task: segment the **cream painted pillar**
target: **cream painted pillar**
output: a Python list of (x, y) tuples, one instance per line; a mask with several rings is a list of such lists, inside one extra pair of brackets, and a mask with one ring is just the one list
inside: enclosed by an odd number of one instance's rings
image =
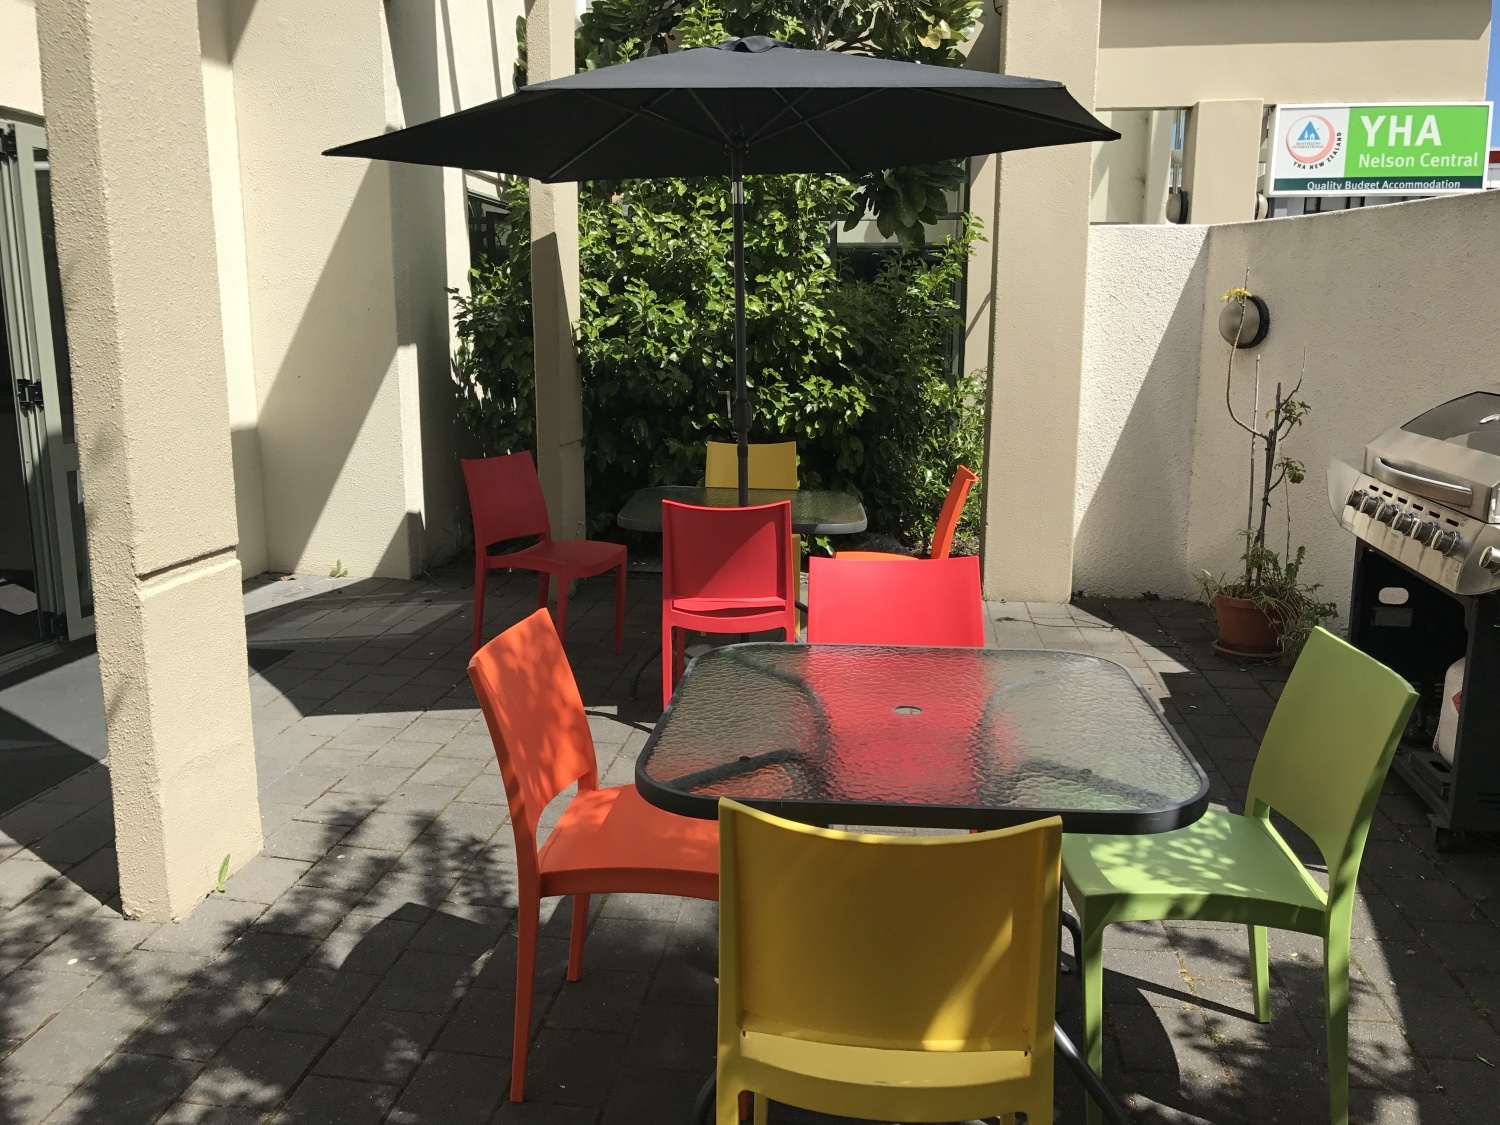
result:
[(236, 511), (197, 12), (194, 3), (121, 4), (112, 0), (46, 0), (38, 6), (38, 31), (49, 136), (53, 199), (88, 523), (122, 898), (126, 914), (155, 921), (183, 916), (211, 890), (224, 856), (237, 869), (261, 848), (236, 531)]
[[(536, 411), (536, 461), (555, 537), (580, 539), (586, 535), (583, 458), (583, 425), (580, 375), (573, 334), (580, 310), (577, 186), (572, 183), (546, 184), (533, 180), (530, 184), (533, 316)], [(534, 83), (575, 73), (575, 11), (573, 0), (535, 0), (527, 6), (527, 82)]]
[(1189, 192), (1189, 223), (1213, 224), (1254, 220), (1258, 186), (1264, 102), (1255, 99), (1200, 101), (1191, 108), (1184, 154), (1184, 186)]
[[(1087, 266), (1092, 146), (1076, 145), (1010, 153), (1000, 157), (991, 241), (994, 251), (994, 348), (989, 393), (985, 472), (983, 560), (986, 595), (1018, 600), (1065, 601), (1070, 597), (1085, 284)], [(1014, 0), (1006, 5), (1000, 45), (1003, 73), (1061, 80), (1084, 107), (1093, 107), (1100, 0)]]

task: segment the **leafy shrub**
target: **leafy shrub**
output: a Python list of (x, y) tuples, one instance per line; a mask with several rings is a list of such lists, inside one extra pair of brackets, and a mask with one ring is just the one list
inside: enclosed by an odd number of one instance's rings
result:
[[(847, 489), (863, 497), (872, 528), (918, 544), (928, 538), (954, 468), (960, 462), (979, 469), (982, 445), (979, 377), (950, 378), (945, 347), (959, 320), (955, 291), (975, 237), (972, 227), (925, 252), (892, 254), (866, 278), (836, 268), (827, 251), (826, 203), (854, 189), (833, 177), (777, 176), (747, 180), (748, 370), (757, 417), (753, 441), (797, 440), (804, 486)], [(610, 196), (588, 191), (581, 197), (581, 312), (578, 333), (585, 417), (585, 459), (591, 530), (606, 529), (630, 492), (647, 485), (702, 480), (705, 440), (732, 440), (726, 408), (733, 385), (733, 301), (727, 185), (716, 181), (634, 180)], [(471, 272), (471, 295), (454, 294), (460, 344), (453, 361), (462, 418), (490, 452), (532, 448), (535, 432), (526, 185), (514, 182), (506, 189), (511, 210), (505, 259)], [(976, 532), (978, 504), (969, 504), (967, 532)]]

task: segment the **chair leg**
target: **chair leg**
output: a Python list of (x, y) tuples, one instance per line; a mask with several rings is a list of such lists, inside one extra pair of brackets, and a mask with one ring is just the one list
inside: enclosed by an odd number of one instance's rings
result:
[(567, 977), (567, 981), (576, 981), (580, 979), (585, 940), (588, 926), (590, 894), (575, 894), (573, 898), (571, 931)]
[(481, 646), (483, 613), (486, 581), (488, 571), (483, 555), (476, 555), (474, 610), (473, 645), (472, 651), (477, 652)]
[(741, 1125), (739, 1091), (725, 1081), (721, 1070), (715, 1097), (716, 1104), (715, 1125)]
[(539, 923), (539, 901), (527, 895), (522, 899), (518, 913), (518, 933), (516, 971), (516, 995), (513, 1034), (513, 1050), (509, 1098), (513, 1102), (523, 1102), (527, 1060), (529, 1051), (530, 1023), (534, 987)]
[(548, 573), (540, 571), (538, 575), (539, 583), (538, 608), (546, 608), (550, 590), (550, 577)]
[[(1103, 941), (1105, 925), (1092, 926), (1086, 911), (1080, 910), (1080, 919), (1083, 929), (1083, 941), (1080, 962), (1083, 1003), (1086, 1059), (1090, 1068), (1102, 1078), (1103, 980)], [(1087, 1125), (1102, 1125), (1103, 1110), (1089, 1097), (1086, 1101)]]
[(662, 663), (661, 677), (662, 697), (662, 708), (666, 708), (670, 700), (674, 683), (673, 671), (675, 659), (675, 628), (668, 623), (663, 622), (661, 655)]
[(1329, 907), (1328, 932), (1325, 938), (1325, 987), (1330, 1125), (1348, 1125), (1348, 1011), (1349, 989), (1348, 974), (1352, 905), (1347, 899)]
[(623, 650), (623, 632), (625, 609), (626, 577), (626, 566), (623, 562), (616, 570), (616, 596), (615, 645), (614, 652), (619, 655)]
[(753, 1099), (753, 1125), (768, 1125), (769, 1099), (762, 1094), (754, 1094)]
[(1257, 1020), (1262, 1023), (1269, 1022), (1271, 1016), (1270, 1007), (1268, 963), (1268, 932), (1265, 926), (1248, 925), (1255, 1015)]
[(570, 579), (559, 575), (558, 584), (558, 594), (557, 629), (559, 641), (565, 644), (566, 636), (568, 601)]

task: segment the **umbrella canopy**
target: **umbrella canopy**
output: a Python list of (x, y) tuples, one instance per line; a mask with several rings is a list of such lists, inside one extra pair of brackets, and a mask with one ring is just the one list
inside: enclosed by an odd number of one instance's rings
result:
[(528, 86), (507, 97), (391, 133), (327, 150), (327, 154), (512, 173), (546, 182), (727, 174), (733, 179), (734, 265), (736, 296), (736, 397), (731, 418), (740, 446), (740, 490), (746, 500), (748, 435), (752, 419), (746, 386), (742, 175), (825, 171), (847, 174), (1027, 148), (1116, 139), (1118, 135), (1087, 112), (1059, 82), (797, 48), (760, 35), (646, 58)]

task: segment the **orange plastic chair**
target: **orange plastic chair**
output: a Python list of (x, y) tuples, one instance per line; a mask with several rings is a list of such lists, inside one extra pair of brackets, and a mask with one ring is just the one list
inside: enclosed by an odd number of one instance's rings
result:
[(958, 646), (983, 647), (985, 640), (979, 561), (975, 556), (928, 560), (921, 566), (909, 566), (905, 559), (847, 559), (841, 555), (835, 558), (814, 557), (810, 560), (807, 641), (813, 643)]
[[(979, 477), (971, 470), (961, 464), (956, 471), (935, 526), (929, 558), (934, 560), (947, 559), (950, 555), (952, 542), (960, 516), (971, 488)], [(891, 552), (855, 551), (836, 551), (836, 557), (842, 559), (889, 560), (920, 561), (917, 556), (899, 554)]]
[(667, 706), (683, 667), (685, 630), (721, 634), (783, 629), (788, 640), (795, 640), (797, 580), (792, 568), (791, 502), (740, 508), (699, 507), (663, 500), (663, 575), (662, 579), (663, 707)]
[[(527, 569), (539, 572), (539, 608), (547, 605), (551, 576), (558, 577), (557, 633), (565, 640), (569, 581), (594, 576), (612, 569), (616, 572), (615, 653), (622, 652), (627, 552), (623, 545), (593, 540), (553, 540), (543, 492), (529, 451), (499, 456), (461, 460), (471, 508), (475, 545), (475, 590), (473, 648), (477, 653), (481, 643), (485, 584), (488, 571), (499, 569)], [(538, 535), (542, 541), (521, 551), (491, 556), (488, 548), (502, 541)]]
[[(574, 896), (567, 980), (579, 980), (591, 894), (625, 892), (673, 895), (710, 900), (718, 898), (718, 844), (716, 823), (672, 815), (646, 803), (633, 785), (600, 789), (594, 745), (577, 686), (548, 612), (544, 607), (493, 639), (472, 657), (467, 668), (490, 732), (506, 790), (517, 857), (518, 938), (510, 1100), (523, 1101), (541, 901), (543, 897)], [(538, 850), (537, 819), (556, 796), (576, 781), (577, 792)]]

